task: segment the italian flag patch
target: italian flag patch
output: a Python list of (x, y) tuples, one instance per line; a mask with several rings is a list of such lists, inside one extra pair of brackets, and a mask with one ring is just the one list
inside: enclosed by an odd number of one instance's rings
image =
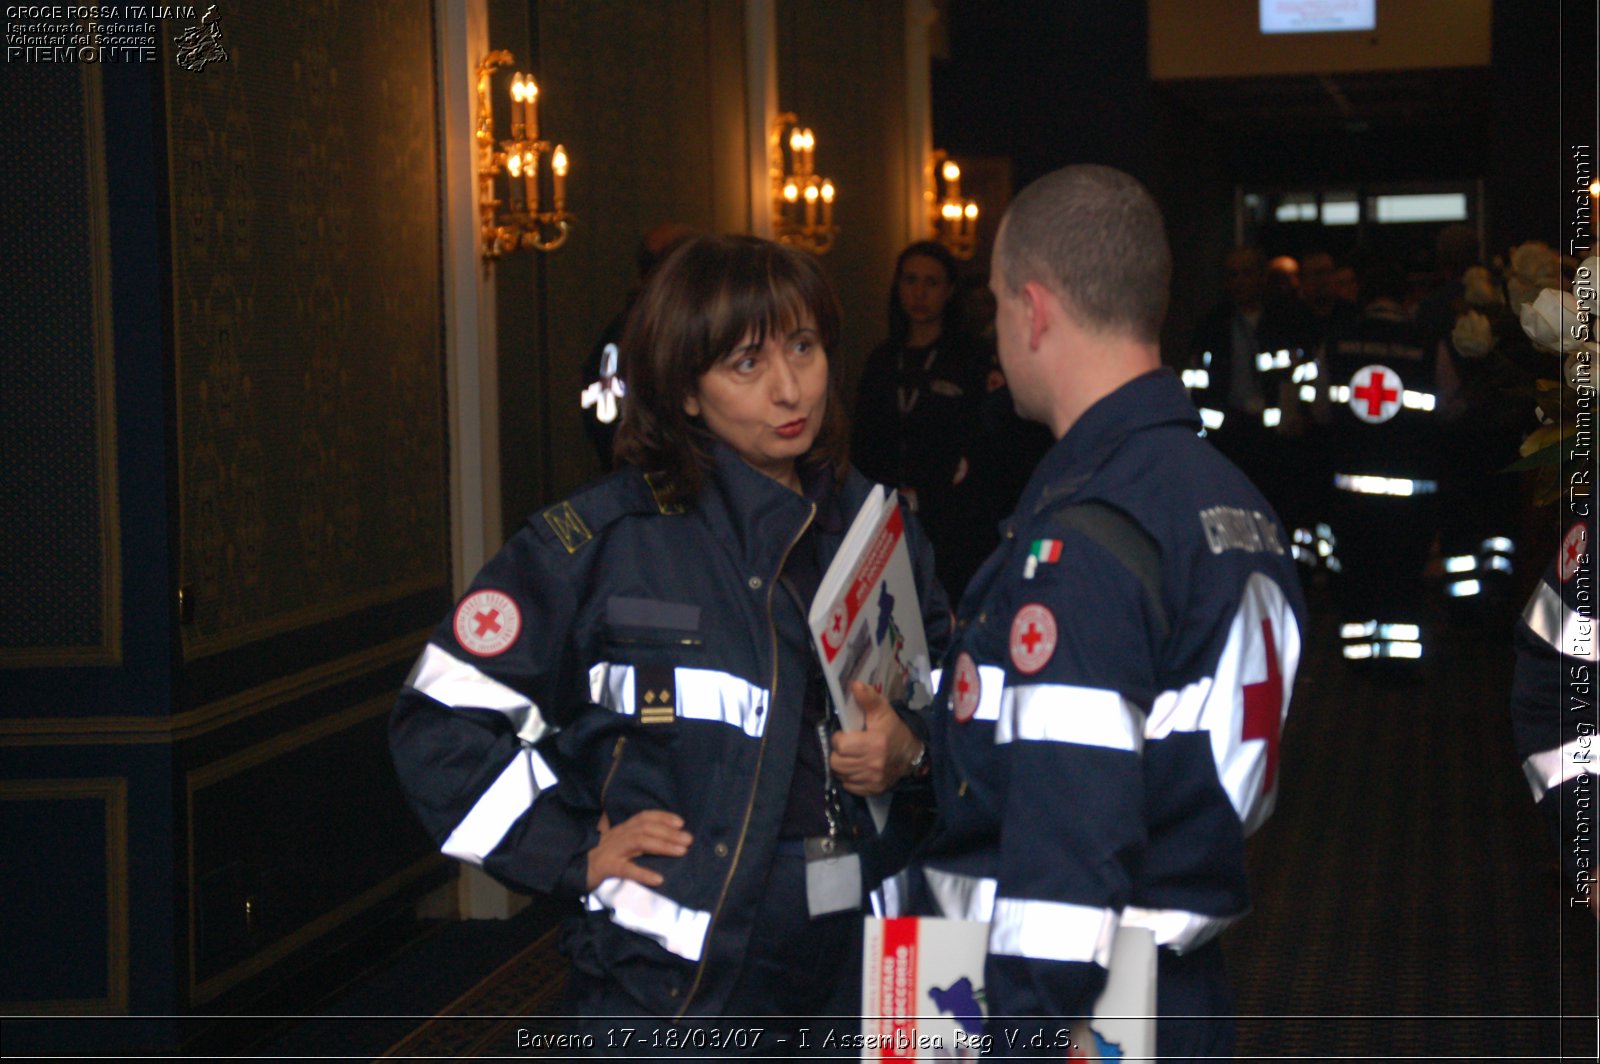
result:
[(1053, 564), (1058, 562), (1061, 552), (1061, 541), (1052, 539), (1041, 539), (1032, 542), (1027, 560), (1025, 564), (1024, 579), (1033, 579), (1039, 564)]

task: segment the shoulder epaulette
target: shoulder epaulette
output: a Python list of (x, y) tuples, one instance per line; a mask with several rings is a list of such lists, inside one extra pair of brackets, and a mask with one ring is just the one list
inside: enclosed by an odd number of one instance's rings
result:
[(660, 474), (641, 475), (637, 470), (626, 469), (580, 489), (568, 498), (535, 514), (528, 522), (538, 537), (545, 542), (560, 544), (569, 554), (576, 554), (602, 530), (622, 517), (629, 515), (683, 513), (683, 506), (666, 502), (659, 484)]
[(1051, 522), (1057, 529), (1078, 531), (1111, 553), (1143, 586), (1160, 638), (1165, 639), (1169, 629), (1163, 598), (1162, 579), (1163, 560), (1160, 545), (1135, 519), (1123, 510), (1101, 500), (1089, 500), (1060, 508), (1050, 515)]

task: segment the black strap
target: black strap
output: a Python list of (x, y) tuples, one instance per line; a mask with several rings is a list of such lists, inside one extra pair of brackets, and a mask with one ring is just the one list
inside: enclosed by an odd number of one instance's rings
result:
[(1162, 553), (1159, 544), (1143, 527), (1124, 511), (1102, 501), (1093, 500), (1061, 508), (1051, 515), (1051, 521), (1063, 530), (1077, 531), (1106, 549), (1143, 585), (1160, 640), (1164, 642), (1170, 630), (1162, 594)]

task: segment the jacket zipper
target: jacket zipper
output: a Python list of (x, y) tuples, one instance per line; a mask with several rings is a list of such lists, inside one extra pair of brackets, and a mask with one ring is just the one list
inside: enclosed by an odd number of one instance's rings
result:
[(627, 735), (619, 735), (614, 746), (611, 765), (603, 782), (599, 797), (602, 811), (604, 813), (604, 801), (608, 790), (620, 764), (621, 759), (627, 739)]
[(780, 563), (767, 585), (767, 620), (771, 647), (772, 681), (769, 690), (768, 722), (763, 731), (749, 797), (738, 840), (723, 886), (713, 910), (702, 950), (702, 958), (697, 967), (694, 980), (673, 1020), (682, 1019), (699, 990), (710, 951), (709, 947), (716, 928), (721, 909), (740, 861), (758, 791), (767, 738), (772, 725), (771, 714), (775, 712), (777, 702), (779, 669), (776, 629), (772, 611), (774, 589), (791, 553), (813, 521), (817, 511), (816, 503), (810, 503), (808, 516), (783, 553)]

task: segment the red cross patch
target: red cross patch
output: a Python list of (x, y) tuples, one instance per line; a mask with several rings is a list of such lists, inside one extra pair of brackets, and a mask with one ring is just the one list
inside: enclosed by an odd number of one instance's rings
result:
[(981, 697), (981, 680), (973, 659), (966, 652), (962, 652), (957, 659), (950, 700), (954, 716), (958, 723), (965, 723), (973, 717), (979, 705)]
[(1571, 526), (1562, 541), (1557, 560), (1557, 573), (1561, 583), (1567, 583), (1576, 572), (1585, 557), (1588, 531), (1584, 522), (1578, 521)]
[(1393, 417), (1401, 408), (1404, 388), (1397, 373), (1381, 365), (1369, 365), (1358, 370), (1351, 379), (1349, 405), (1357, 417), (1368, 423), (1381, 423)]
[(494, 657), (506, 651), (517, 639), (521, 626), (520, 612), (512, 599), (503, 592), (485, 589), (469, 594), (458, 606), (454, 616), (453, 629), (457, 642), (468, 652), (481, 657)]
[(1019, 672), (1029, 675), (1039, 672), (1051, 658), (1056, 646), (1058, 633), (1055, 618), (1048, 608), (1036, 603), (1023, 606), (1013, 620), (1010, 633), (1010, 653), (1012, 662)]

